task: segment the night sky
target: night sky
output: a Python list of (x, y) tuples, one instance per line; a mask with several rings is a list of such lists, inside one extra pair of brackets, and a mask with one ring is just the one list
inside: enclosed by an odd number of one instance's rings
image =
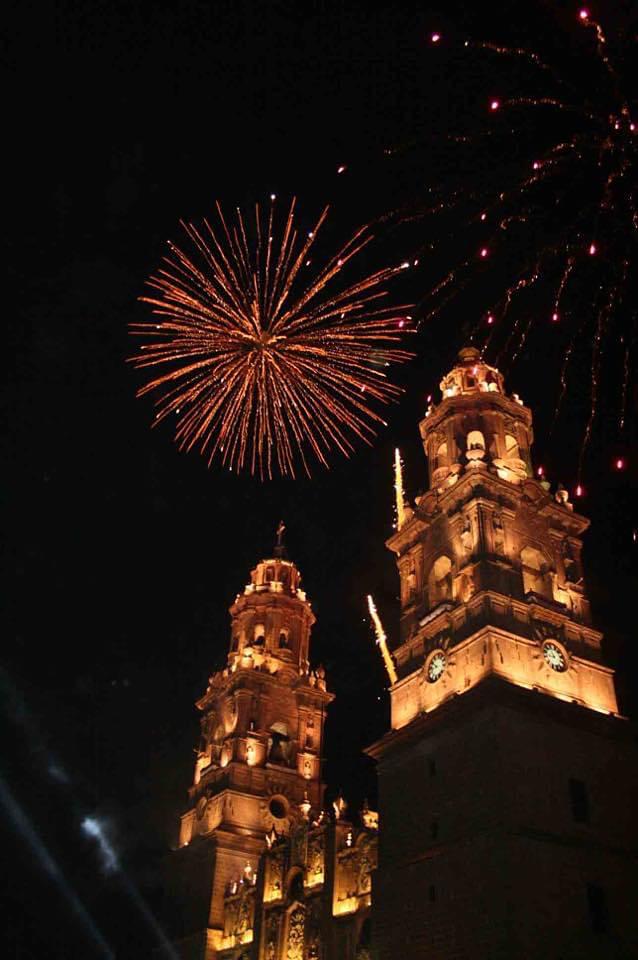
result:
[[(10, 912), (8, 957), (104, 957), (35, 851), (41, 841), (118, 957), (145, 948), (155, 937), (127, 882), (154, 903), (158, 860), (173, 842), (192, 772), (199, 723), (193, 704), (228, 651), (228, 607), (256, 562), (271, 552), (277, 522), (284, 518), (289, 555), (299, 566), (317, 618), (311, 651), (337, 695), (326, 730), (328, 798), (341, 788), (355, 810), (366, 796), (375, 801), (374, 771), (360, 751), (387, 728), (386, 680), (366, 615), (365, 595), (373, 593), (390, 637), (397, 636), (397, 579), (392, 555), (383, 547), (393, 523), (392, 449), (401, 446), (410, 496), (426, 487), (426, 469), (416, 424), (475, 321), (472, 299), (462, 299), (445, 320), (422, 328), (412, 344), (417, 357), (395, 375), (406, 391), (374, 445), (306, 478), (262, 483), (177, 451), (167, 426), (151, 431), (152, 404), (134, 397), (145, 377), (124, 362), (133, 350), (127, 324), (149, 315), (139, 298), (169, 239), (178, 237), (178, 219), (206, 216), (217, 198), (230, 207), (296, 194), (302, 223), (311, 221), (326, 201), (333, 204), (326, 243), (341, 243), (355, 226), (422, 195), (427, 182), (445, 180), (449, 156), (418, 150), (413, 159), (388, 163), (383, 151), (455, 125), (460, 102), (468, 109), (494, 92), (488, 71), (462, 73), (430, 55), (426, 39), (433, 28), (478, 31), (536, 45), (574, 13), (572, 5), (531, 3), (513, 24), (510, 5), (440, 4), (341, 2), (88, 2), (13, 6), (5, 186), (5, 244), (12, 295), (4, 310), (10, 369), (5, 379), (7, 458), (7, 622), (1, 680), (7, 740), (2, 786), (5, 845), (17, 869), (3, 869)], [(606, 656), (618, 671), (622, 706), (629, 715), (638, 709), (634, 618), (637, 451), (628, 444), (628, 469), (615, 473), (611, 421), (601, 415), (585, 461), (583, 511), (592, 520), (584, 561), (596, 624), (606, 631)], [(559, 357), (551, 342), (535, 341), (504, 375), (535, 413), (535, 460), (573, 489), (584, 410), (572, 405), (549, 437)], [(415, 232), (381, 228), (366, 265), (398, 260), (411, 249)], [(127, 873), (104, 873), (98, 845), (79, 828), (86, 816), (102, 821)], [(396, 281), (391, 296), (419, 302), (432, 279), (426, 267)], [(23, 816), (39, 839), (27, 843)]]

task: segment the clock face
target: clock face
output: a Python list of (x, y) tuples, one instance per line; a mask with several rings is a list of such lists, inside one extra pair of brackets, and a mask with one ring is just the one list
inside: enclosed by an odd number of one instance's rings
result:
[(437, 651), (430, 659), (427, 670), (427, 678), (429, 682), (434, 683), (441, 677), (445, 669), (447, 661), (446, 654), (442, 651)]
[(558, 645), (548, 640), (543, 646), (543, 655), (546, 662), (550, 668), (558, 672), (562, 672), (566, 670), (567, 666), (565, 656), (563, 652)]

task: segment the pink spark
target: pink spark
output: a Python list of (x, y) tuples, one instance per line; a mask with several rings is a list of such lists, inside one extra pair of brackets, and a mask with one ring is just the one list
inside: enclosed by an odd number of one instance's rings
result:
[(431, 34), (431, 42), (433, 43), (437, 43), (441, 39), (441, 35), (437, 32), (435, 32)]
[(583, 21), (589, 19), (589, 11), (585, 8), (581, 8), (579, 12), (579, 19)]
[(487, 322), (489, 326), (490, 325), (493, 324), (494, 320), (494, 318), (492, 314), (488, 314), (487, 318)]
[(589, 249), (589, 254), (591, 255), (595, 255), (597, 251), (596, 245), (593, 243), (591, 243)]
[(555, 311), (552, 315), (552, 321), (554, 322), (558, 322), (559, 320), (559, 314), (556, 312)]
[(405, 322), (404, 320), (400, 320), (398, 323), (399, 328), (403, 328), (405, 324)]
[(493, 99), (490, 103), (490, 108), (492, 111), (496, 111), (500, 106), (500, 101), (496, 99)]
[(481, 221), (485, 221), (487, 216), (487, 215), (485, 212), (480, 215), (480, 217)]
[(575, 494), (578, 498), (584, 495), (584, 490), (583, 486), (579, 483), (576, 487)]
[(480, 251), (480, 255), (482, 258), (486, 258), (488, 255), (488, 249), (484, 247)]
[(340, 165), (337, 169), (337, 173), (340, 174), (341, 174), (346, 171), (347, 167), (346, 165)]
[(430, 403), (431, 403), (432, 399), (432, 395), (431, 394), (427, 396), (427, 402)]
[(623, 458), (619, 457), (615, 462), (615, 466), (617, 470), (623, 470), (625, 466), (625, 462)]
[(537, 469), (537, 474), (540, 478), (541, 477), (544, 475), (544, 470), (543, 466), (539, 466)]

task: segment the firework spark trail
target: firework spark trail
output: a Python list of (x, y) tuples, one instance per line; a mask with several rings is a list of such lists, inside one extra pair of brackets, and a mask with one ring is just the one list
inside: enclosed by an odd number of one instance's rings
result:
[(395, 684), (399, 678), (391, 655), (387, 645), (387, 638), (372, 596), (368, 594), (367, 599), (369, 612), (374, 625), (376, 642), (380, 649), (384, 663), (391, 685)]
[[(557, 340), (563, 353), (554, 421), (566, 397), (569, 365), (586, 363), (589, 374), (572, 381), (589, 385), (589, 410), (584, 419), (579, 456), (581, 466), (600, 408), (612, 403), (622, 444), (628, 418), (627, 401), (635, 375), (633, 360), (638, 241), (638, 109), (628, 68), (633, 61), (636, 37), (628, 30), (608, 39), (601, 24), (584, 8), (576, 14), (574, 48), (562, 59), (514, 45), (470, 39), (461, 42), (463, 55), (520, 62), (524, 71), (512, 75), (518, 87), (513, 93), (486, 98), (485, 111), (492, 121), (474, 132), (461, 128), (456, 134), (473, 133), (471, 167), (459, 163), (464, 182), (446, 174), (447, 186), (420, 206), (395, 210), (395, 225), (422, 221), (421, 240), (414, 253), (439, 256), (443, 273), (428, 278), (429, 291), (418, 307), (418, 326), (446, 313), (457, 296), (475, 282), (485, 303), (472, 335), (483, 352), (490, 350), (505, 366), (534, 349), (532, 330), (549, 337), (550, 330), (565, 329)], [(435, 31), (429, 38), (437, 51), (447, 45), (444, 35)], [(607, 383), (616, 364), (619, 389)], [(489, 295), (496, 282), (499, 288), (495, 297)]]
[(201, 448), (210, 462), (217, 454), (227, 467), (272, 477), (275, 466), (283, 474), (294, 475), (297, 458), (310, 474), (310, 454), (325, 467), (332, 447), (349, 456), (355, 437), (368, 442), (383, 419), (370, 404), (396, 400), (401, 390), (387, 379), (386, 368), (412, 356), (399, 346), (403, 334), (412, 331), (409, 307), (387, 305), (385, 284), (408, 264), (383, 268), (345, 286), (335, 286), (339, 274), (373, 239), (368, 227), (362, 228), (306, 282), (303, 276), (311, 262), (310, 253), (329, 210), (325, 207), (311, 231), (302, 239), (296, 226), (294, 198), (278, 233), (274, 201), (265, 218), (258, 204), (251, 224), (237, 209), (235, 223), (230, 223), (217, 203), (218, 229), (205, 220), (201, 229), (190, 223), (181, 223), (192, 251), (169, 243), (170, 254), (148, 284), (157, 293), (141, 298), (153, 308), (154, 319), (131, 324), (133, 334), (153, 341), (142, 345), (132, 362), (139, 367), (162, 371), (137, 392), (157, 394), (155, 422), (176, 416), (175, 437), (183, 449)]

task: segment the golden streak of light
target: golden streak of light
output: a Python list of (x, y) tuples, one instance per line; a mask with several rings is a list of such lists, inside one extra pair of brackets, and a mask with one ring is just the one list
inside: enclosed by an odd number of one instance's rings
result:
[(397, 683), (398, 677), (393, 660), (387, 645), (387, 639), (372, 596), (368, 594), (367, 599), (369, 612), (374, 625), (377, 644), (380, 648), (384, 663), (391, 685)]
[(404, 524), (406, 517), (404, 493), (402, 467), (400, 452), (398, 448), (395, 449), (394, 465), (395, 483), (394, 485), (395, 491), (397, 518), (397, 529), (400, 529)]

